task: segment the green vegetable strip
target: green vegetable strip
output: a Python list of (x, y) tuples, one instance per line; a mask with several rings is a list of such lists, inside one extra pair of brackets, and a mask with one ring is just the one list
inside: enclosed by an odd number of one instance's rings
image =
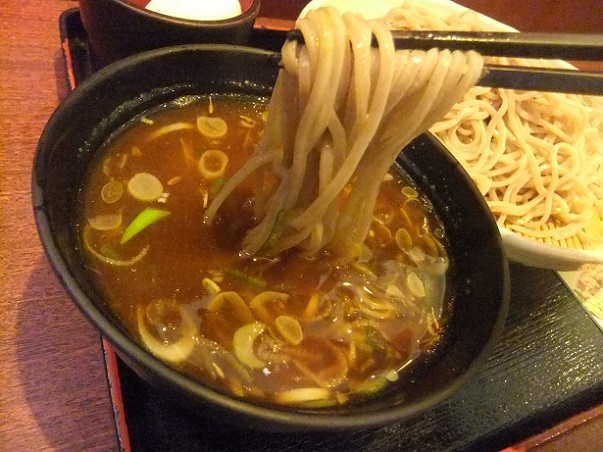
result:
[(132, 222), (128, 225), (123, 234), (120, 243), (123, 244), (142, 231), (154, 223), (170, 215), (170, 212), (165, 210), (152, 208), (146, 208), (136, 216)]
[(220, 177), (214, 182), (210, 189), (210, 192), (214, 194), (218, 193), (222, 188), (226, 182), (226, 180), (224, 177)]
[(108, 245), (104, 244), (101, 248), (99, 253), (103, 256), (113, 259), (120, 259), (120, 257), (116, 251)]
[(333, 399), (322, 399), (320, 400), (308, 401), (301, 403), (302, 406), (308, 408), (320, 408), (334, 406), (338, 404), (337, 400)]
[(354, 394), (362, 395), (366, 396), (375, 394), (387, 385), (388, 381), (385, 377), (377, 376), (371, 379), (370, 379), (361, 387), (354, 391)]
[(284, 227), (285, 213), (284, 209), (277, 213), (273, 227), (267, 240), (263, 245), (262, 249), (271, 249), (278, 239), (282, 234)]
[(385, 346), (384, 341), (382, 337), (375, 329), (369, 327), (367, 328), (366, 337), (367, 342), (373, 350), (385, 351)]
[(260, 289), (264, 289), (268, 283), (262, 279), (248, 274), (236, 269), (226, 269), (225, 274), (236, 278), (254, 287)]

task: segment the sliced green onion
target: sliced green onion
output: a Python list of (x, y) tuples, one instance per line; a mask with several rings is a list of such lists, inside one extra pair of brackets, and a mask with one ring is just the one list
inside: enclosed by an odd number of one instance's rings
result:
[(222, 177), (228, 164), (229, 159), (227, 154), (221, 150), (211, 149), (203, 152), (198, 162), (198, 170), (203, 177), (208, 180), (214, 180), (220, 177)]
[(170, 212), (165, 210), (152, 208), (146, 208), (138, 214), (125, 230), (122, 236), (120, 243), (123, 244), (130, 240), (133, 237), (154, 223), (170, 215)]
[(87, 224), (84, 228), (83, 237), (83, 243), (85, 248), (97, 259), (109, 265), (123, 267), (132, 266), (146, 256), (150, 248), (150, 245), (145, 246), (137, 255), (132, 258), (125, 260), (120, 259), (114, 252), (106, 255), (104, 254), (105, 248), (101, 248), (102, 254), (96, 251), (92, 246), (89, 238), (91, 227)]
[(413, 295), (418, 298), (424, 298), (426, 294), (425, 286), (420, 276), (416, 273), (411, 271), (407, 276), (407, 286)]
[(203, 278), (202, 283), (203, 287), (205, 288), (207, 292), (213, 295), (215, 295), (222, 291), (221, 290), (221, 289), (215, 281), (211, 279), (206, 277), (207, 278)]
[(305, 404), (309, 402), (323, 400), (327, 400), (331, 398), (332, 394), (329, 389), (318, 387), (302, 387), (304, 388), (299, 388), (282, 391), (275, 394), (275, 398), (278, 402), (290, 404)]
[[(161, 340), (153, 336), (149, 331), (146, 325), (144, 310), (139, 304), (137, 311), (137, 316), (138, 330), (141, 338), (145, 346), (157, 357), (169, 362), (175, 363), (184, 361), (191, 353), (195, 345), (195, 341), (194, 337), (197, 331), (194, 321), (186, 311), (181, 306), (176, 306), (181, 319), (180, 334), (180, 338), (175, 341)], [(158, 329), (158, 324), (153, 326)]]
[(300, 324), (295, 318), (285, 315), (281, 315), (275, 319), (275, 324), (276, 328), (282, 337), (289, 343), (293, 345), (298, 345), (303, 339), (303, 332), (302, 328)]
[(230, 308), (230, 312), (239, 320), (245, 323), (249, 323), (253, 321), (254, 317), (246, 303), (237, 292), (230, 291), (220, 292), (209, 302), (208, 309), (215, 312), (220, 311), (223, 307)]
[(256, 321), (245, 325), (236, 330), (233, 337), (233, 348), (236, 356), (240, 362), (251, 368), (262, 368), (266, 363), (256, 356), (254, 352), (254, 344), (256, 340), (265, 329), (265, 324)]
[(119, 227), (122, 223), (122, 214), (121, 210), (117, 212), (109, 214), (101, 214), (94, 217), (89, 217), (88, 220), (89, 225), (94, 229), (98, 231), (106, 231), (114, 229)]
[(249, 307), (257, 318), (268, 324), (272, 324), (275, 320), (270, 308), (265, 304), (279, 302), (285, 302), (289, 299), (289, 295), (285, 293), (272, 291), (263, 291), (254, 297), (252, 301), (250, 302)]
[(128, 182), (127, 187), (128, 193), (136, 199), (142, 201), (149, 202), (158, 199), (163, 193), (163, 186), (160, 180), (152, 174), (142, 172), (134, 175)]
[(225, 120), (219, 117), (215, 117), (199, 116), (197, 119), (197, 127), (201, 134), (208, 138), (212, 139), (216, 139), (221, 138), (225, 136), (228, 130), (228, 126)]
[(102, 187), (101, 192), (101, 197), (106, 204), (112, 204), (118, 201), (122, 197), (123, 193), (123, 184), (119, 181), (115, 180), (108, 182)]
[(161, 137), (167, 134), (177, 131), (187, 129), (194, 129), (194, 124), (185, 122), (179, 122), (171, 124), (161, 127), (150, 134), (146, 141), (149, 142)]

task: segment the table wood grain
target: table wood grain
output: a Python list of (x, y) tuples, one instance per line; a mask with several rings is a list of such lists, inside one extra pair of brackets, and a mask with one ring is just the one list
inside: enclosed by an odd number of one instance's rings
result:
[(61, 12), (78, 4), (73, 1), (51, 1), (41, 2), (25, 0), (17, 2), (3, 2), (0, 8), (0, 451), (74, 450), (105, 451), (116, 450), (117, 443), (99, 335), (68, 299), (46, 260), (35, 229), (30, 197), (31, 164), (38, 139), (47, 120), (60, 101), (67, 93), (58, 28), (58, 19)]
[[(61, 13), (78, 5), (74, 0), (9, 0), (0, 4), (0, 451), (116, 451), (118, 445), (99, 335), (70, 301), (46, 260), (36, 232), (30, 198), (31, 165), (38, 139), (47, 120), (68, 91), (57, 22)], [(551, 0), (544, 2), (537, 0), (463, 0), (459, 2), (525, 31), (550, 31), (603, 32), (603, 3), (598, 0)], [(603, 451), (603, 406), (575, 417), (549, 431), (518, 444), (515, 450), (570, 450)], [(293, 19), (307, 2), (298, 0), (262, 0), (261, 16)]]

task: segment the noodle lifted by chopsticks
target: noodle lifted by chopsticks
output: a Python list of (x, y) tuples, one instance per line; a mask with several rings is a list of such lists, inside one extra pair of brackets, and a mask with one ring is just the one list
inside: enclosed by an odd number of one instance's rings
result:
[[(251, 159), (223, 188), (206, 211), (206, 221), (211, 221), (224, 200), (241, 181), (253, 173), (258, 177), (255, 193), (255, 214), (259, 223), (245, 235), (243, 253), (250, 256), (260, 253), (273, 255), (298, 246), (310, 255), (325, 250), (342, 261), (349, 261), (360, 254), (369, 229), (380, 184), (402, 148), (444, 115), (479, 78), (482, 68), (482, 57), (474, 52), (395, 50), (391, 33), (383, 20), (368, 21), (349, 13), (342, 16), (332, 8), (322, 8), (311, 12), (296, 24), (304, 36), (305, 46), (290, 40), (282, 49), (282, 66), (269, 106), (269, 117), (263, 137)], [(266, 190), (264, 171), (278, 181)], [(370, 48), (373, 34), (377, 38), (378, 48)]]

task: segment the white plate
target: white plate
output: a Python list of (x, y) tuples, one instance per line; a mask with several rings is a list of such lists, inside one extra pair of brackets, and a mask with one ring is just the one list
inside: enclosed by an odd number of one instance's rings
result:
[[(517, 234), (505, 228), (500, 227), (501, 236), (509, 259), (526, 265), (556, 270), (573, 270), (585, 263), (598, 263), (603, 264), (603, 250), (576, 250), (543, 243)], [(341, 12), (353, 12), (361, 15), (367, 19), (381, 17), (393, 8), (402, 5), (404, 0), (312, 0), (301, 12), (300, 17), (304, 17), (308, 11), (324, 6), (333, 6)], [(448, 0), (421, 0), (421, 4), (426, 7), (431, 7), (435, 15), (444, 16), (466, 12), (468, 8)], [(482, 14), (479, 14), (485, 24), (501, 31), (518, 31), (511, 27)], [(566, 62), (560, 61), (554, 62), (561, 68), (574, 68)]]

